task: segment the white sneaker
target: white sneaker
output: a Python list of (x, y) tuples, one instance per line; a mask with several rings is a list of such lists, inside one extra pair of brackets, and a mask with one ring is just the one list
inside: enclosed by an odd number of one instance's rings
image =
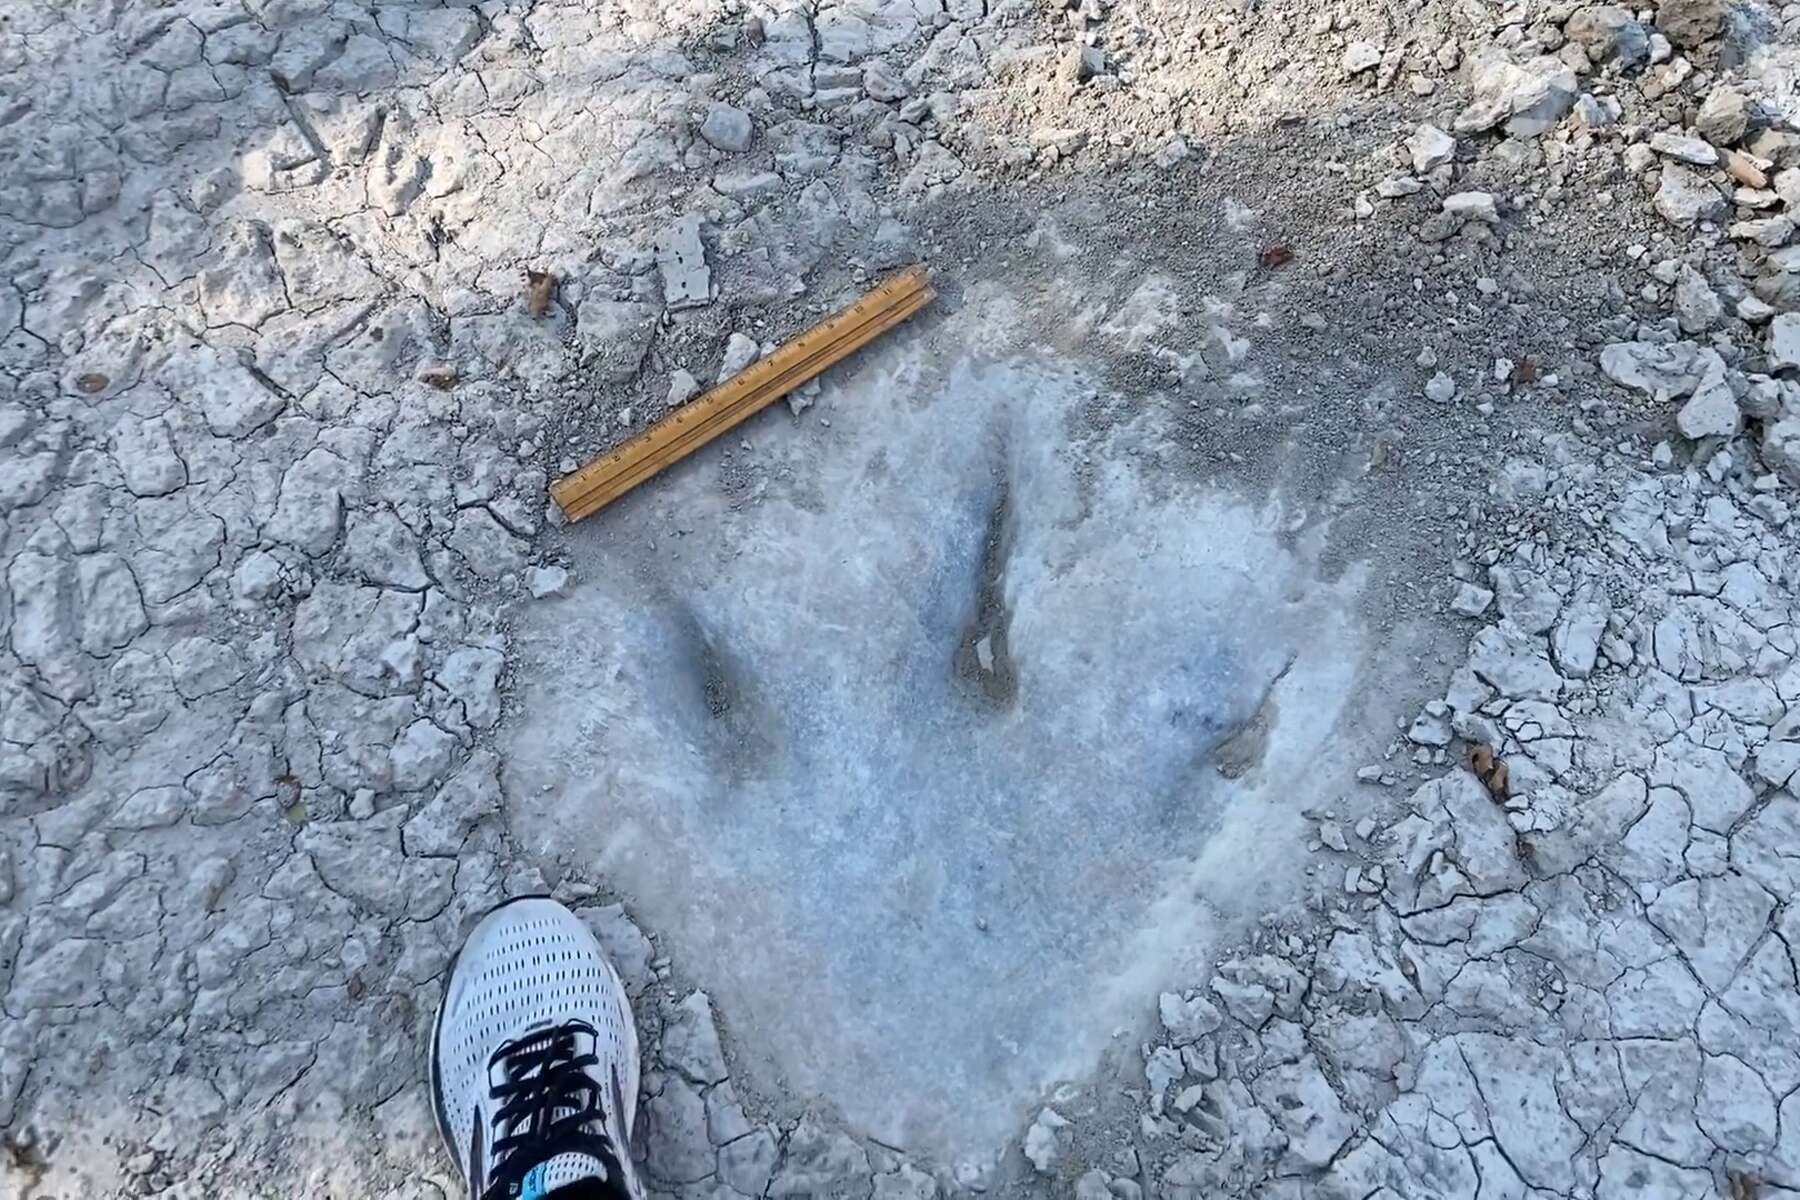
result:
[(430, 1068), (437, 1122), (453, 1159), (459, 1162), (474, 1200), (636, 1200), (642, 1194), (629, 1154), (639, 1081), (639, 1042), (624, 988), (594, 935), (573, 913), (549, 897), (523, 897), (505, 902), (488, 913), (472, 930), (451, 966), (435, 1022)]

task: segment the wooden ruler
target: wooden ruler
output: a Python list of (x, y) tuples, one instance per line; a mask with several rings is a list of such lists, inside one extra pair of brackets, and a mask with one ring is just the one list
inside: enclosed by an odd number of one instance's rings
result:
[(924, 266), (916, 266), (899, 274), (668, 415), (608, 453), (554, 482), (550, 494), (570, 522), (581, 520), (729, 430), (916, 313), (934, 298)]

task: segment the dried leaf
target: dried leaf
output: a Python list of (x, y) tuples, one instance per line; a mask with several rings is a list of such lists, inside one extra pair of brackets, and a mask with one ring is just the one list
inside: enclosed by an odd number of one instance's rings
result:
[(95, 394), (102, 391), (110, 384), (110, 380), (106, 375), (98, 373), (84, 373), (76, 378), (76, 386), (83, 392), (89, 394)]
[(1511, 381), (1515, 386), (1531, 384), (1539, 378), (1539, 369), (1535, 359), (1529, 356), (1523, 356), (1516, 361), (1511, 374)]
[(1491, 746), (1485, 743), (1476, 743), (1471, 749), (1469, 757), (1469, 769), (1486, 787), (1495, 800), (1504, 800), (1508, 792), (1508, 770), (1504, 762), (1500, 760)]
[(528, 286), (526, 303), (528, 312), (534, 317), (543, 317), (547, 312), (556, 289), (557, 279), (553, 273), (541, 271), (527, 270), (526, 274)]
[(1279, 243), (1273, 243), (1264, 247), (1259, 254), (1259, 265), (1265, 269), (1276, 269), (1294, 261), (1295, 253), (1289, 246)]

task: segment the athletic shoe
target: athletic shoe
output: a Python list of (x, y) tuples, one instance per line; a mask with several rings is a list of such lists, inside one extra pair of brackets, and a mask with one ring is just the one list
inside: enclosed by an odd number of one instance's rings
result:
[(521, 897), (497, 906), (476, 925), (451, 965), (436, 1018), (430, 1065), (435, 1112), (440, 1132), (467, 1180), (471, 1200), (636, 1200), (642, 1194), (629, 1153), (640, 1076), (637, 1033), (623, 986), (595, 937), (572, 912), (548, 897)]

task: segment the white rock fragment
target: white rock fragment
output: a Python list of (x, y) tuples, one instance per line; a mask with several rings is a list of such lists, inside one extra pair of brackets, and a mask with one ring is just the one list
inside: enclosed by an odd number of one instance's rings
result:
[(1608, 96), (1611, 105), (1589, 93), (1584, 92), (1579, 96), (1573, 109), (1574, 120), (1580, 125), (1590, 129), (1604, 128), (1617, 122), (1619, 114), (1614, 107), (1617, 103), (1616, 99)]
[(1728, 214), (1727, 204), (1719, 189), (1707, 180), (1686, 167), (1671, 163), (1662, 168), (1659, 185), (1654, 200), (1656, 211), (1670, 223), (1680, 228), (1691, 228), (1703, 221), (1714, 222), (1721, 220)]
[(1158, 1046), (1148, 1056), (1145, 1068), (1145, 1076), (1151, 1092), (1153, 1108), (1160, 1109), (1162, 1097), (1170, 1085), (1184, 1076), (1185, 1069), (1178, 1051), (1172, 1047)]
[(1718, 164), (1719, 158), (1717, 150), (1703, 138), (1679, 134), (1665, 130), (1653, 135), (1649, 143), (1652, 150), (1663, 156), (1696, 166), (1710, 167)]
[(395, 807), (363, 821), (308, 822), (298, 835), (297, 842), (329, 889), (384, 917), (424, 920), (442, 911), (449, 899), (455, 863), (447, 858), (405, 856), (401, 848), (400, 820), (404, 811)]
[(1517, 138), (1535, 138), (1551, 130), (1573, 105), (1578, 89), (1574, 71), (1558, 59), (1544, 54), (1518, 64), (1505, 50), (1491, 45), (1472, 56), (1470, 69), (1474, 100), (1454, 121), (1455, 131), (1465, 133), (1482, 132), (1504, 123), (1507, 135)]
[(1339, 853), (1348, 852), (1349, 845), (1342, 828), (1338, 822), (1330, 820), (1320, 821), (1319, 832), (1319, 838), (1322, 845), (1329, 849)]
[(1438, 403), (1446, 403), (1454, 397), (1457, 389), (1454, 379), (1444, 371), (1436, 372), (1427, 382), (1423, 390), (1426, 397)]
[(1273, 1115), (1287, 1136), (1287, 1146), (1281, 1160), (1283, 1170), (1297, 1173), (1318, 1171), (1327, 1166), (1358, 1127), (1311, 1054), (1297, 1062), (1281, 1065), (1260, 1075), (1251, 1089), (1264, 1110)]
[(1790, 484), (1800, 487), (1800, 415), (1766, 424), (1760, 449), (1765, 462)]
[(1721, 374), (1708, 377), (1679, 411), (1676, 417), (1677, 428), (1684, 438), (1693, 441), (1711, 437), (1727, 438), (1736, 434), (1742, 426), (1742, 415), (1731, 389)]
[(348, 518), (343, 557), (350, 568), (372, 583), (412, 590), (424, 589), (430, 582), (423, 563), (416, 537), (392, 510), (384, 509), (358, 510)]
[(667, 407), (676, 407), (690, 399), (701, 391), (699, 381), (687, 370), (677, 368), (671, 375), (666, 401)]
[(8, 996), (10, 1008), (19, 1012), (99, 1004), (103, 998), (103, 963), (106, 952), (106, 942), (93, 938), (70, 937), (54, 943), (17, 965)]
[(1674, 305), (1679, 324), (1683, 332), (1691, 335), (1705, 332), (1720, 322), (1724, 316), (1724, 305), (1705, 277), (1691, 267), (1684, 265), (1680, 268), (1674, 291)]
[(1584, 679), (1590, 676), (1598, 659), (1599, 647), (1612, 611), (1606, 592), (1597, 585), (1589, 584), (1579, 589), (1564, 607), (1562, 616), (1552, 635), (1551, 645), (1553, 658), (1560, 673), (1569, 678)]
[(770, 1196), (868, 1195), (870, 1190), (868, 1153), (853, 1139), (839, 1130), (824, 1128), (809, 1118), (803, 1118), (788, 1138), (786, 1155), (778, 1173), (767, 1190)]
[(125, 648), (150, 626), (142, 601), (142, 594), (126, 560), (118, 555), (103, 552), (84, 556), (77, 562), (77, 595), (79, 603), (79, 645), (89, 654), (100, 658)]
[(1477, 617), (1486, 612), (1495, 597), (1493, 592), (1472, 582), (1464, 582), (1460, 586), (1450, 605), (1452, 612), (1467, 617)]
[(315, 557), (329, 551), (340, 531), (344, 506), (343, 492), (350, 484), (352, 474), (351, 465), (322, 445), (311, 450), (289, 469), (283, 477), (275, 511), (265, 530), (268, 536)]
[(871, 99), (885, 103), (890, 103), (904, 100), (910, 93), (910, 88), (903, 78), (881, 59), (870, 59), (862, 65), (862, 87)]
[(1186, 140), (1179, 136), (1174, 136), (1165, 141), (1152, 160), (1158, 168), (1167, 170), (1186, 160), (1190, 154), (1190, 147)]
[(403, 844), (409, 855), (456, 856), (470, 833), (482, 820), (499, 815), (502, 795), (499, 779), (499, 758), (490, 751), (477, 750), (402, 827)]
[(1499, 220), (1496, 197), (1491, 193), (1483, 191), (1465, 191), (1446, 196), (1441, 204), (1445, 214), (1465, 220), (1472, 219), (1495, 225)]
[(813, 406), (821, 392), (822, 386), (819, 379), (815, 377), (789, 393), (785, 398), (790, 413), (795, 416), (800, 416)]
[(1800, 210), (1800, 161), (1794, 165), (1788, 166), (1776, 173), (1771, 181), (1772, 187), (1781, 202), (1787, 205), (1790, 213)]
[(1567, 20), (1563, 30), (1568, 38), (1586, 52), (1586, 58), (1595, 64), (1604, 64), (1616, 60), (1622, 67), (1633, 67), (1645, 63), (1650, 57), (1650, 33), (1634, 17), (1630, 10), (1619, 5), (1597, 4), (1579, 7)]
[(167, 827), (174, 824), (184, 813), (187, 803), (187, 794), (184, 788), (170, 786), (143, 788), (129, 796), (115, 811), (109, 823), (112, 828), (137, 831)]
[(869, 23), (849, 9), (837, 8), (826, 11), (815, 24), (819, 58), (831, 62), (854, 63), (866, 56), (872, 48), (872, 37)]
[[(709, 1140), (716, 1146), (725, 1146), (751, 1134), (754, 1130), (730, 1081), (726, 1080), (711, 1088), (705, 1095), (707, 1110), (707, 1128)], [(934, 1195), (918, 1197), (918, 1200), (937, 1200)]]
[(1469, 664), (1478, 677), (1490, 684), (1503, 696), (1513, 699), (1555, 700), (1563, 690), (1564, 682), (1550, 663), (1543, 639), (1525, 633), (1509, 620), (1481, 630), (1472, 642)]
[(450, 767), (456, 743), (454, 736), (430, 721), (422, 719), (409, 724), (392, 745), (389, 757), (394, 787), (404, 791), (420, 790), (432, 786)]
[[(1785, 214), (1771, 217), (1734, 222), (1727, 229), (1728, 236), (1735, 240), (1751, 242), (1766, 249), (1776, 249), (1788, 243), (1794, 234), (1796, 226), (1794, 220)], [(1755, 299), (1748, 295), (1745, 299)]]
[(1719, 147), (1733, 145), (1742, 139), (1748, 131), (1751, 111), (1750, 99), (1741, 88), (1729, 85), (1720, 85), (1711, 89), (1695, 117), (1695, 127), (1698, 133)]
[(1609, 344), (1603, 348), (1600, 358), (1602, 372), (1617, 383), (1664, 401), (1691, 393), (1706, 374), (1725, 371), (1724, 364), (1715, 351), (1698, 347), (1691, 343), (1622, 342)]
[(1422, 124), (1405, 140), (1415, 174), (1425, 175), (1439, 167), (1453, 161), (1456, 143), (1454, 137), (1431, 124)]
[(1736, 975), (1738, 968), (1760, 937), (1775, 902), (1766, 889), (1748, 877), (1735, 873), (1716, 879), (1682, 879), (1661, 892), (1647, 913), (1651, 921), (1679, 947), (1703, 983), (1714, 989), (1724, 989)]
[[(764, 1196), (780, 1156), (779, 1146), (767, 1130), (757, 1130), (719, 1147), (717, 1154), (717, 1170), (719, 1178), (738, 1195), (749, 1197)], [(936, 1200), (929, 1195), (925, 1200)], [(905, 1196), (898, 1200), (911, 1200)]]
[(168, 425), (161, 417), (146, 420), (128, 419), (120, 423), (111, 436), (110, 451), (123, 479), (126, 489), (134, 496), (142, 498), (168, 495), (186, 486), (188, 479), (186, 466), (174, 447)]
[(497, 519), (486, 506), (476, 506), (460, 510), (457, 514), (454, 530), (446, 541), (448, 548), (461, 558), (468, 569), (481, 579), (498, 580), (526, 566), (526, 544)]
[(1532, 570), (1497, 564), (1489, 573), (1502, 613), (1510, 623), (1527, 634), (1542, 634), (1551, 628), (1561, 607), (1561, 596), (1544, 576)]
[(1355, 75), (1372, 69), (1380, 64), (1382, 55), (1380, 47), (1374, 43), (1366, 41), (1359, 41), (1349, 44), (1344, 53), (1340, 62), (1346, 75)]
[(722, 360), (718, 380), (721, 384), (738, 373), (757, 359), (761, 353), (761, 348), (755, 340), (742, 333), (735, 332), (730, 335)]
[(567, 569), (558, 565), (535, 566), (527, 572), (526, 580), (528, 589), (534, 600), (560, 597), (567, 594), (570, 575)]
[(1783, 313), (1770, 320), (1764, 347), (1765, 354), (1773, 371), (1800, 369), (1800, 313)]
[(1075, 53), (1071, 65), (1071, 75), (1077, 83), (1085, 82), (1106, 76), (1111, 75), (1116, 64), (1109, 56), (1104, 48), (1098, 45), (1088, 44), (1079, 47)]
[(460, 709), (464, 722), (475, 729), (490, 730), (497, 726), (501, 713), (499, 679), (504, 667), (504, 655), (498, 650), (486, 647), (462, 647), (448, 654), (435, 679), (452, 703)]
[(253, 600), (264, 600), (276, 595), (283, 587), (281, 562), (268, 552), (257, 551), (245, 556), (232, 575), (233, 591), (242, 598)]
[(676, 1007), (674, 1015), (665, 1026), (660, 1051), (663, 1061), (697, 1085), (711, 1085), (725, 1080), (728, 1073), (709, 998), (705, 992), (695, 991), (688, 994)]
[(717, 1157), (707, 1133), (705, 1103), (699, 1091), (678, 1074), (670, 1073), (664, 1076), (661, 1089), (649, 1099), (641, 1115), (644, 1126), (643, 1140), (645, 1165), (654, 1177), (682, 1184), (694, 1183), (712, 1174), (716, 1168)]
[(992, 635), (985, 635), (977, 640), (974, 647), (978, 666), (983, 673), (992, 673), (995, 663)]
[(1450, 743), (1452, 735), (1449, 707), (1441, 700), (1429, 701), (1407, 731), (1407, 738), (1415, 744), (1433, 747), (1443, 747)]
[(730, 153), (743, 153), (750, 148), (753, 135), (753, 124), (750, 115), (741, 109), (725, 103), (715, 103), (709, 109), (700, 127), (700, 136), (711, 146)]
[(662, 278), (665, 304), (673, 310), (705, 305), (711, 303), (711, 279), (700, 234), (700, 219), (690, 214), (659, 231), (654, 241), (655, 258)]
[(1060, 1153), (1057, 1133), (1068, 1126), (1068, 1121), (1052, 1109), (1047, 1107), (1041, 1110), (1026, 1134), (1022, 1152), (1039, 1174), (1052, 1174)]
[(1206, 1035), (1220, 1028), (1223, 1018), (1217, 1007), (1202, 995), (1187, 997), (1171, 992), (1164, 992), (1159, 999), (1159, 1016), (1171, 1043), (1177, 1047), (1190, 1045)]
[(658, 311), (652, 304), (614, 300), (598, 295), (588, 295), (576, 309), (576, 332), (584, 351), (584, 361), (599, 381), (615, 383), (627, 381), (638, 372), (655, 334)]

